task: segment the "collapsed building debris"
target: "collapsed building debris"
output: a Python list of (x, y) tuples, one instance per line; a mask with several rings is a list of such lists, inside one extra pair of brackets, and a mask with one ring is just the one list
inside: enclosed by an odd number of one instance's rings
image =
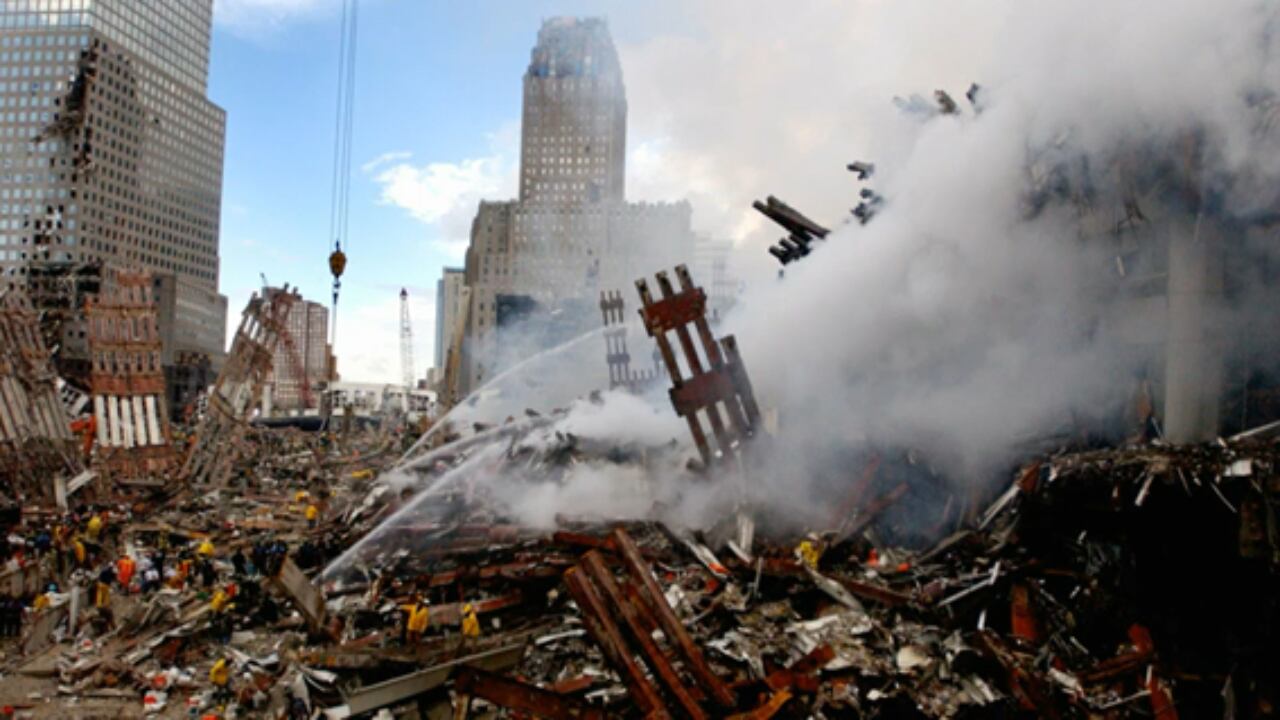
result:
[(226, 362), (208, 396), (206, 411), (197, 428), (180, 474), (187, 483), (222, 485), (230, 478), (231, 469), (241, 448), (240, 441), (254, 407), (261, 401), (263, 388), (270, 373), (276, 349), (286, 331), (285, 322), (294, 303), (301, 297), (286, 284), (282, 289), (267, 288), (262, 295), (254, 294), (244, 312)]
[(811, 220), (774, 196), (768, 196), (765, 202), (755, 201), (752, 207), (785, 229), (790, 234), (776, 245), (769, 248), (769, 252), (783, 265), (796, 261), (810, 254), (812, 242), (816, 239), (823, 239), (830, 233), (828, 229)]
[[(48, 513), (9, 519), (10, 534), (30, 538), (30, 558), (3, 586), (31, 603), (20, 655), (6, 658), (0, 701), (23, 710), (80, 703), (101, 713), (240, 713), (276, 717), (394, 714), (526, 714), (542, 717), (793, 717), (1200, 716), (1267, 717), (1277, 702), (1280, 534), (1280, 445), (1266, 429), (1203, 446), (1143, 445), (1042, 455), (1016, 471), (1009, 488), (963, 524), (928, 476), (879, 453), (846, 478), (847, 496), (824, 525), (797, 531), (761, 512), (750, 540), (668, 522), (659, 503), (646, 515), (619, 518), (558, 516), (551, 527), (531, 527), (486, 484), (496, 475), (527, 486), (558, 485), (574, 467), (590, 464), (678, 469), (679, 446), (645, 449), (573, 436), (558, 429), (563, 413), (521, 419), (442, 445), (401, 468), (420, 482), (396, 489), (394, 437), (239, 428), (221, 473), (235, 485), (171, 497), (160, 509), (131, 519), (124, 508), (60, 521), (80, 528), (46, 551), (38, 535)], [(645, 324), (658, 336), (673, 332), (687, 353), (701, 334), (697, 288), (683, 268), (676, 269), (680, 291), (660, 273), (661, 300), (643, 291)], [(241, 361), (261, 357), (274, 313), (257, 298), (242, 328)], [(692, 408), (700, 378), (734, 361), (703, 346), (699, 375), (687, 377), (677, 361), (672, 400)], [(927, 498), (940, 519), (929, 536), (903, 532), (899, 507)], [(74, 545), (92, 535), (94, 555), (78, 561)], [(107, 517), (104, 531), (83, 518)]]
[[(682, 265), (674, 269), (681, 291), (676, 292), (666, 272), (657, 272), (656, 281), (662, 297), (656, 300), (645, 279), (638, 280), (636, 284), (643, 306), (641, 312), (646, 330), (656, 343), (673, 385), (670, 394), (676, 413), (687, 422), (705, 468), (715, 462), (735, 456), (738, 445), (754, 435), (760, 425), (760, 412), (733, 335), (724, 337), (717, 342), (713, 337), (706, 316), (706, 296), (701, 288), (695, 286), (687, 268)], [(689, 377), (685, 377), (668, 335), (673, 330), (680, 345)], [(705, 414), (719, 446), (712, 450), (700, 419), (700, 413)], [(696, 331), (706, 362), (705, 366), (694, 343), (690, 326)], [(729, 423), (721, 416), (720, 405), (724, 406)]]
[(161, 479), (176, 467), (177, 459), (170, 432), (164, 373), (161, 363), (161, 344), (152, 287), (152, 274), (144, 271), (132, 272), (108, 267), (99, 293), (89, 298), (85, 310), (89, 350), (92, 361), (89, 383), (93, 406), (93, 425), (96, 429), (98, 452), (94, 463), (106, 476), (135, 479)]
[(51, 499), (54, 491), (52, 477), (71, 478), (83, 471), (83, 463), (78, 446), (67, 422), (49, 355), (39, 330), (38, 317), (25, 295), (15, 291), (0, 291), (0, 480), (10, 497)]
[(606, 360), (609, 370), (609, 390), (623, 389), (634, 394), (640, 392), (655, 381), (658, 376), (659, 369), (656, 356), (653, 368), (637, 370), (631, 367), (631, 358), (627, 344), (627, 327), (625, 315), (625, 302), (620, 291), (602, 291), (600, 304), (605, 330), (604, 335), (606, 346)]

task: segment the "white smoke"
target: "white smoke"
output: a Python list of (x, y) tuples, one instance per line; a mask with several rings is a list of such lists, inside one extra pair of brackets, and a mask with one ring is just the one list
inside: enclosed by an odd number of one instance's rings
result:
[[(1140, 154), (1154, 147), (1170, 154), (1191, 136), (1200, 139), (1202, 166), (1192, 174), (1197, 190), (1218, 187), (1228, 210), (1247, 211), (1274, 200), (1280, 162), (1274, 138), (1260, 138), (1257, 98), (1280, 97), (1280, 5), (1245, 0), (1134, 2), (1063, 0), (939, 4), (911, 1), (855, 4), (831, 18), (805, 4), (799, 11), (702, 5), (693, 14), (726, 22), (707, 26), (703, 45), (668, 43), (678, 58), (701, 58), (714, 68), (751, 47), (750, 38), (780, 37), (774, 45), (754, 48), (756, 64), (696, 89), (669, 75), (672, 94), (708, 104), (683, 127), (677, 102), (669, 103), (668, 147), (698, 159), (700, 177), (719, 176), (727, 195), (745, 201), (774, 192), (826, 224), (857, 202), (853, 177), (830, 172), (857, 158), (877, 163), (872, 185), (887, 201), (870, 224), (842, 226), (778, 281), (770, 268), (756, 276), (723, 329), (735, 334), (762, 405), (779, 409), (783, 437), (772, 462), (748, 472), (758, 499), (823, 513), (830, 500), (813, 495), (814, 478), (830, 471), (831, 451), (862, 442), (924, 450), (953, 481), (983, 481), (1010, 459), (1017, 442), (1055, 431), (1075, 419), (1109, 416), (1132, 396), (1144, 361), (1116, 334), (1114, 247), (1083, 230), (1078, 208), (1062, 201), (1034, 214), (1027, 209), (1037, 163), (1048, 155), (1070, 165), (1090, 161), (1088, 176), (1108, 183), (1121, 163), (1169, 162)], [(614, 512), (606, 469), (591, 466), (556, 488), (527, 496), (506, 488), (534, 521), (593, 507)], [(647, 428), (656, 411), (630, 401), (576, 407), (562, 423), (584, 433), (594, 426)], [(922, 119), (891, 107), (892, 94), (929, 96), (940, 86), (961, 102), (962, 114)], [(636, 478), (617, 476), (628, 509), (670, 496), (664, 482), (635, 502)], [(661, 65), (658, 44), (623, 50), (623, 59)], [(767, 258), (760, 242), (783, 234), (771, 228), (741, 246), (753, 258)], [(1190, 232), (1179, 217), (1155, 218), (1152, 232)], [(962, 100), (970, 79), (983, 85), (980, 114)], [(1098, 187), (1102, 213), (1123, 199), (1120, 187)], [(806, 152), (780, 153), (771, 144), (779, 137)], [(797, 95), (790, 82), (809, 92), (807, 103), (786, 102)], [(766, 60), (779, 66), (759, 76), (750, 72)], [(701, 67), (689, 66), (686, 77), (710, 79)], [(857, 36), (838, 48), (840, 28)], [(665, 405), (657, 415), (679, 428)], [(783, 93), (780, 101), (752, 83)], [(643, 77), (637, 114), (647, 97)], [(753, 107), (733, 106), (745, 96)]]

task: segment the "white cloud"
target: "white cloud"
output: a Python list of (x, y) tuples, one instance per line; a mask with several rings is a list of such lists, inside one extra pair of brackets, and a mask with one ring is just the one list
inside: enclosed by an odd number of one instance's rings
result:
[(370, 173), (383, 166), (391, 163), (410, 159), (413, 153), (406, 151), (392, 151), (383, 154), (368, 162), (361, 166), (361, 170), (365, 173)]
[(489, 136), (489, 153), (483, 156), (464, 159), (456, 162), (434, 162), (415, 164), (408, 153), (398, 152), (386, 153), (362, 166), (367, 175), (376, 172), (372, 179), (381, 186), (380, 204), (401, 208), (420, 222), (438, 228), (439, 242), (452, 260), (461, 259), (468, 242), (471, 223), (480, 200), (499, 200), (511, 197), (515, 192), (519, 134), (516, 124), (510, 123)]
[(214, 11), (214, 20), (218, 24), (243, 34), (257, 34), (288, 21), (311, 15), (323, 9), (337, 6), (339, 0), (215, 0)]
[[(399, 319), (400, 315), (398, 290), (387, 288), (385, 299), (364, 303), (353, 303), (340, 307), (337, 320), (337, 344), (338, 371), (344, 381), (399, 383), (402, 376), (400, 358)], [(434, 345), (435, 311), (434, 292), (410, 287), (410, 316), (413, 329), (415, 378), (421, 378), (432, 363)]]

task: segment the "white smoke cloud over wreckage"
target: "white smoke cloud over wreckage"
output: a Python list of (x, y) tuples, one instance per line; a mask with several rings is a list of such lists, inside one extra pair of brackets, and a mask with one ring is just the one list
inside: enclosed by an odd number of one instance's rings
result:
[[(669, 476), (652, 479), (652, 492), (635, 492), (636, 478), (598, 464), (548, 490), (504, 469), (470, 479), (501, 497), (513, 514), (543, 524), (558, 513), (646, 516), (657, 502), (667, 513), (695, 492), (704, 524), (741, 499), (786, 510), (800, 523), (824, 521), (831, 513), (830, 485), (855, 473), (850, 454), (865, 446), (918, 451), (949, 483), (1000, 483), (1026, 441), (1090, 427), (1110, 432), (1155, 362), (1149, 343), (1135, 340), (1124, 283), (1130, 280), (1114, 231), (1128, 222), (1146, 227), (1138, 239), (1178, 235), (1200, 244), (1229, 241), (1223, 234), (1200, 233), (1201, 221), (1212, 213), (1230, 231), (1259, 236), (1249, 225), (1277, 206), (1280, 171), (1280, 6), (1245, 1), (1130, 3), (1065, 1), (930, 5), (929, 14), (901, 13), (932, 25), (997, 27), (999, 40), (971, 70), (982, 87), (974, 104), (964, 102), (964, 87), (946, 88), (959, 102), (957, 114), (942, 114), (934, 100), (890, 103), (887, 96), (852, 121), (862, 157), (829, 158), (834, 165), (861, 158), (877, 163), (871, 186), (885, 201), (871, 222), (841, 225), (781, 278), (756, 278), (718, 332), (736, 334), (760, 403), (779, 412), (780, 433), (763, 462), (745, 468), (744, 486), (733, 482), (721, 503), (706, 501), (707, 486), (674, 490)], [(594, 388), (558, 381), (554, 393), (522, 393), (521, 386), (538, 385), (536, 362), (454, 418), (498, 422), (534, 401), (564, 405)], [(631, 412), (637, 425), (655, 413), (669, 415), (671, 438), (689, 443), (658, 391), (645, 403), (606, 399), (611, 437), (625, 443)], [(857, 67), (882, 74), (876, 85), (892, 84), (896, 45), (887, 39), (917, 32), (910, 24), (887, 24)], [(598, 377), (603, 343), (588, 342), (552, 358), (557, 378)], [(1235, 328), (1249, 321), (1249, 309), (1221, 302), (1205, 309), (1213, 324)], [(603, 413), (598, 404), (580, 403), (554, 422), (589, 432), (588, 412)], [(759, 187), (755, 196), (776, 192), (803, 208), (806, 187)], [(781, 118), (796, 108), (760, 107), (758, 113)], [(1238, 295), (1255, 303), (1268, 289), (1254, 287)], [(1140, 249), (1124, 257), (1163, 257), (1164, 250)], [(908, 85), (899, 92), (930, 94), (933, 88)], [(842, 74), (834, 67), (825, 80), (838, 85)], [(1261, 234), (1274, 241), (1274, 223)], [(912, 74), (929, 59), (916, 57)], [(637, 268), (637, 277), (660, 268)]]

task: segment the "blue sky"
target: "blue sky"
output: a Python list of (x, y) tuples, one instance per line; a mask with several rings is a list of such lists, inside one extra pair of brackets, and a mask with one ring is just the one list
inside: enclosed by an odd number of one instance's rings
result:
[[(417, 372), (422, 374), (431, 361), (435, 281), (443, 264), (460, 264), (468, 217), (479, 197), (506, 197), (513, 194), (522, 73), (542, 17), (564, 14), (607, 14), (608, 4), (577, 2), (424, 2), (420, 0), (363, 0), (361, 5), (348, 263), (338, 314), (340, 370), (351, 379), (393, 380), (399, 376), (396, 304), (400, 286), (411, 289)], [(331, 285), (325, 260), (333, 242), (328, 232), (340, 9), (337, 0), (230, 0), (219, 4), (215, 26), (209, 96), (228, 111), (221, 253), (221, 290), (230, 297), (229, 325), (233, 331), (243, 304), (264, 273), (271, 284), (293, 283), (309, 298), (328, 303)], [(619, 40), (644, 32), (641, 20), (614, 31)]]
[[(522, 78), (541, 20), (558, 15), (605, 16), (621, 57), (629, 104), (627, 193), (630, 200), (691, 200), (695, 230), (711, 238), (736, 240), (742, 277), (771, 277), (775, 269), (763, 248), (777, 238), (750, 209), (751, 201), (775, 192), (817, 218), (840, 218), (855, 201), (845, 162), (868, 154), (859, 142), (860, 128), (898, 92), (968, 85), (970, 57), (991, 44), (990, 32), (917, 22), (929, 3), (744, 0), (473, 0), (361, 0), (348, 269), (338, 312), (338, 367), (345, 379), (394, 382), (399, 378), (398, 292), (408, 286), (413, 300), (416, 374), (423, 375), (432, 358), (435, 283), (444, 264), (460, 264), (470, 221), (480, 198), (503, 199), (515, 195)], [(221, 243), (221, 291), (230, 298), (230, 330), (263, 272), (271, 284), (294, 283), (306, 297), (329, 304), (329, 207), (340, 12), (340, 0), (217, 0), (209, 96), (228, 112)], [(876, 28), (890, 23), (920, 28), (886, 48)], [(934, 58), (930, 67), (914, 68), (909, 58)]]

